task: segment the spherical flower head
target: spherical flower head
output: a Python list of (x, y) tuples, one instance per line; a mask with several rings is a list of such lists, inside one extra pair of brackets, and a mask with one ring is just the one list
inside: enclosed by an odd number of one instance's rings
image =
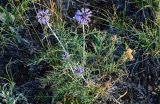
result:
[(70, 56), (68, 52), (64, 52), (64, 54), (62, 56), (64, 60), (66, 60), (70, 58)]
[(74, 74), (78, 76), (81, 76), (82, 75), (84, 71), (84, 67), (80, 66), (76, 66), (74, 69)]
[(86, 8), (82, 8), (81, 10), (77, 10), (77, 11), (74, 17), (72, 18), (78, 22), (78, 24), (83, 25), (89, 25), (87, 24), (91, 21), (90, 17), (92, 16), (92, 11), (91, 13), (90, 9)]
[(37, 18), (39, 23), (45, 25), (46, 25), (50, 22), (49, 21), (51, 14), (50, 15), (49, 10), (39, 10), (37, 14)]

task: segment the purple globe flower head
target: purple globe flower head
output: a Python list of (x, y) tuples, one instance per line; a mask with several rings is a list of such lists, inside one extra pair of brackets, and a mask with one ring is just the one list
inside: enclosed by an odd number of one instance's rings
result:
[(91, 21), (90, 17), (92, 16), (92, 11), (91, 13), (90, 9), (86, 8), (82, 8), (81, 10), (77, 10), (77, 11), (74, 17), (72, 18), (78, 22), (78, 24), (83, 25), (89, 25), (87, 24)]
[(64, 54), (62, 56), (64, 60), (66, 60), (70, 58), (70, 56), (68, 52), (64, 52)]
[(45, 25), (46, 25), (50, 22), (49, 21), (51, 14), (50, 14), (48, 9), (46, 10), (39, 10), (37, 14), (37, 18), (39, 23)]
[(82, 75), (84, 71), (84, 67), (79, 66), (75, 66), (77, 67), (74, 67), (74, 74), (78, 76), (81, 76)]

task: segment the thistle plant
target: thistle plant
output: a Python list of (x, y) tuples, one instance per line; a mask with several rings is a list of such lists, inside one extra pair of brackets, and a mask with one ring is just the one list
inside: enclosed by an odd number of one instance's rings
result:
[(86, 58), (85, 53), (86, 55), (85, 50), (85, 45), (86, 47), (85, 38), (86, 37), (85, 30), (85, 25), (88, 25), (91, 20), (90, 18), (92, 15), (92, 13), (89, 8), (82, 8), (81, 10), (77, 10), (77, 12), (76, 12), (74, 17), (73, 18), (74, 20), (78, 22), (79, 25), (82, 25), (83, 29), (83, 65), (84, 67), (86, 63), (85, 61), (85, 59), (86, 61), (85, 56)]
[(51, 27), (49, 23), (50, 18), (51, 14), (50, 15), (49, 10), (39, 10), (37, 14), (37, 18), (39, 23), (45, 25), (47, 25), (48, 26), (52, 33), (58, 41), (63, 49), (65, 53), (66, 51), (62, 43)]
[[(39, 23), (44, 25), (48, 26), (52, 33), (58, 41), (62, 48), (63, 48), (64, 54), (62, 56), (64, 60), (68, 60), (70, 58), (70, 56), (68, 52), (66, 50), (64, 46), (57, 35), (56, 34), (51, 27), (49, 23), (50, 16), (51, 16), (49, 12), (49, 10), (40, 10), (37, 14), (37, 18)], [(83, 71), (84, 73), (84, 68), (80, 67), (80, 66), (73, 68), (70, 62), (68, 61), (68, 63), (73, 74), (75, 75), (82, 76), (83, 80), (84, 78), (82, 75)], [(90, 20), (88, 16), (84, 17), (86, 18), (81, 18), (81, 22), (83, 25), (84, 27), (84, 24), (88, 23), (86, 22)], [(84, 11), (82, 8), (84, 14), (84, 12), (89, 12), (87, 8), (87, 11)], [(78, 15), (77, 18), (78, 20)]]
[[(50, 15), (49, 10), (39, 10), (37, 13), (36, 19), (37, 18), (39, 23), (43, 25), (47, 25), (49, 22), (51, 14)], [(49, 45), (50, 42), (48, 38), (48, 36), (46, 36), (46, 39)], [(41, 41), (41, 43), (42, 43), (42, 42)]]

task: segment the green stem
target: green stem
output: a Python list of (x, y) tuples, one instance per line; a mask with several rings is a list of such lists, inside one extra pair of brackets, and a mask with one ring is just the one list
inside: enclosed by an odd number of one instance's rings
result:
[(85, 40), (85, 28), (83, 24), (83, 66), (85, 66), (85, 45), (86, 47)]
[(63, 49), (65, 53), (66, 52), (67, 52), (62, 43), (58, 37), (54, 32), (49, 24), (48, 25), (48, 26), (50, 29), (52, 33), (58, 41)]

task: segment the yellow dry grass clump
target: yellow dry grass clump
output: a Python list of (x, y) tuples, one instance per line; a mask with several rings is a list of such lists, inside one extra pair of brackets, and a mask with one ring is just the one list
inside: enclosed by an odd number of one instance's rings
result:
[(131, 49), (129, 47), (125, 53), (124, 59), (127, 61), (129, 61), (133, 60), (133, 54), (132, 56), (133, 50)]

